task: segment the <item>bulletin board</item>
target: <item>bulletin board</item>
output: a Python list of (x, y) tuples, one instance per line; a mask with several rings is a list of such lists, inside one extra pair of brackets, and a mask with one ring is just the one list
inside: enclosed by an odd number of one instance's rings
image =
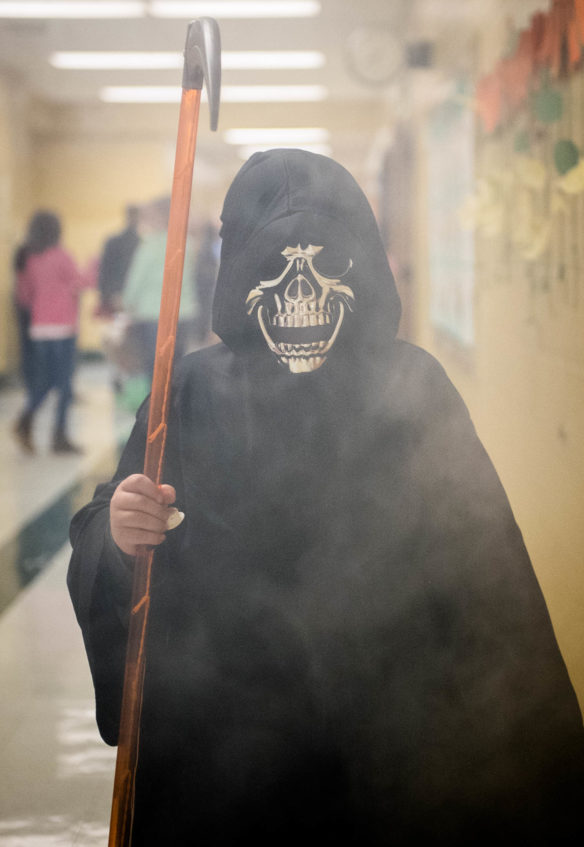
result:
[(428, 231), (430, 306), (430, 321), (434, 329), (444, 334), (464, 348), (472, 348), (475, 340), (474, 317), (475, 256), (474, 251), (474, 234), (460, 222), (460, 208), (473, 188), (475, 180), (474, 157), (475, 118), (462, 96), (446, 102), (434, 111), (429, 122), (426, 137), (427, 182), (428, 192)]

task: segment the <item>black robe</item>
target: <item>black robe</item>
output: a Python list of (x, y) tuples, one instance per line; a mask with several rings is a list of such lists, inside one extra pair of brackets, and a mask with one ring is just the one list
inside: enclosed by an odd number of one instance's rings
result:
[[(187, 518), (156, 551), (135, 810), (134, 845), (238, 844), (250, 837), (255, 844), (412, 844), (418, 839), (441, 844), (562, 844), (579, 837), (584, 755), (582, 719), (539, 587), (502, 486), (474, 430), (462, 400), (436, 360), (417, 347), (395, 340), (397, 296), (367, 209), (342, 169), (332, 168), (338, 193), (337, 208), (319, 180), (331, 165), (307, 154), (276, 152), (250, 160), (225, 201), (222, 263), (216, 298), (215, 326), (227, 342), (185, 357), (175, 374), (164, 479), (177, 488), (177, 504)], [(244, 313), (253, 262), (261, 263), (253, 232), (241, 242), (237, 216), (243, 201), (266, 245), (266, 228), (275, 227), (289, 245), (305, 226), (324, 241), (326, 216), (334, 238), (345, 205), (342, 241), (354, 260), (355, 318), (325, 364), (311, 373), (292, 374), (276, 362)], [(95, 685), (98, 726), (106, 742), (116, 744), (130, 591), (129, 571), (109, 533), (109, 500), (119, 480), (142, 469), (148, 404), (144, 404), (115, 476), (73, 520), (69, 587), (82, 630)], [(275, 185), (280, 202), (257, 190), (257, 209), (250, 213), (250, 189), (237, 194), (251, 171), (262, 188)], [(372, 272), (366, 294), (359, 274), (360, 256)], [(327, 207), (319, 220), (313, 211), (322, 195)], [(285, 164), (286, 178), (268, 172)]]

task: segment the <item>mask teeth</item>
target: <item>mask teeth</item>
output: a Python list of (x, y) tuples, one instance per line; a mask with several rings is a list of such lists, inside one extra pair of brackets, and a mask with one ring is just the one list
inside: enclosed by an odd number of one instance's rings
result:
[(319, 368), (326, 360), (326, 356), (294, 356), (290, 357), (286, 356), (280, 356), (279, 359), (282, 364), (287, 365), (292, 373), (302, 373), (311, 372)]
[(298, 344), (280, 343), (276, 345), (278, 355), (290, 357), (312, 357), (323, 351), (326, 346), (326, 342), (322, 341), (305, 344)]
[(331, 315), (326, 312), (320, 311), (318, 312), (312, 312), (308, 314), (282, 314), (278, 313), (271, 318), (271, 325), (277, 327), (296, 327), (323, 326), (331, 324)]
[(278, 307), (278, 311), (283, 314), (293, 315), (298, 314), (302, 315), (312, 313), (319, 312), (317, 300), (308, 301), (292, 302), (288, 301), (284, 304), (284, 308), (282, 308), (282, 304), (280, 300), (275, 297), (276, 303)]

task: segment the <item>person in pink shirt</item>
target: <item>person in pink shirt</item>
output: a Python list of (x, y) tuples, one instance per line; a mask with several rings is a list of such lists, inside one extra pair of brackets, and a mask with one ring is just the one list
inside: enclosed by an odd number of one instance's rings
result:
[(51, 390), (57, 390), (58, 398), (52, 448), (57, 453), (76, 453), (81, 451), (69, 439), (67, 432), (67, 415), (72, 397), (72, 379), (74, 367), (80, 292), (88, 284), (70, 254), (60, 246), (61, 226), (59, 218), (53, 212), (39, 211), (31, 218), (25, 248), (24, 265), (19, 277), (18, 302), (30, 313), (29, 334), (32, 350), (33, 376), (25, 407), (14, 428), (15, 435), (25, 452), (34, 453), (32, 429), (35, 414)]

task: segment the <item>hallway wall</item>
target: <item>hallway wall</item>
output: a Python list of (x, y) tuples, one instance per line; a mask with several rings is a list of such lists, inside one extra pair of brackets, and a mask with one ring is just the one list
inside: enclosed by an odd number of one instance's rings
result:
[(30, 207), (34, 177), (34, 162), (29, 124), (29, 105), (26, 93), (18, 81), (0, 73), (0, 376), (12, 370), (17, 357), (17, 339), (13, 316), (12, 296), (13, 286), (12, 261), (14, 248), (19, 238)]

